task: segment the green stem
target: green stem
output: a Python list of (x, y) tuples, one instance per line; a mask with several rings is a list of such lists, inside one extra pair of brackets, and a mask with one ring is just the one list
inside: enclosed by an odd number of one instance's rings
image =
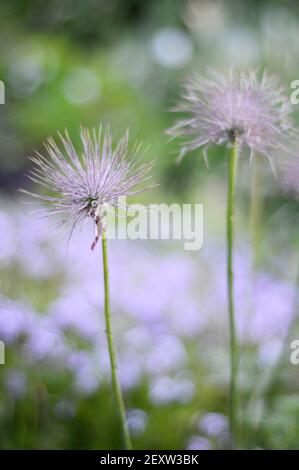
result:
[(229, 416), (230, 430), (231, 448), (234, 444), (236, 417), (237, 373), (237, 348), (234, 304), (234, 286), (233, 263), (234, 222), (234, 201), (235, 187), (236, 173), (238, 154), (238, 148), (236, 140), (229, 152), (228, 179), (227, 206), (227, 217), (226, 221), (227, 227), (227, 272), (228, 292), (229, 314), (230, 346), (230, 377), (229, 400)]
[(111, 323), (110, 303), (109, 284), (108, 262), (106, 233), (103, 229), (102, 236), (103, 269), (104, 279), (105, 301), (105, 313), (106, 331), (108, 346), (110, 360), (113, 392), (115, 397), (121, 422), (126, 450), (132, 449), (132, 445), (126, 417), (124, 402), (118, 377), (116, 353), (115, 348), (113, 343)]

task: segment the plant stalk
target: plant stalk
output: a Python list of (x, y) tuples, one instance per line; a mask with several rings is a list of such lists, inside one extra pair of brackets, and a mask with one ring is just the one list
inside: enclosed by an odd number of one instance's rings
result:
[(236, 417), (237, 413), (236, 406), (237, 408), (237, 345), (235, 319), (234, 290), (233, 256), (234, 234), (234, 205), (235, 187), (238, 153), (238, 145), (235, 139), (230, 150), (229, 149), (228, 176), (227, 207), (226, 221), (227, 235), (227, 273), (228, 295), (229, 326), (230, 338), (230, 377), (228, 410), (229, 412), (230, 438), (230, 443), (231, 447), (234, 447), (235, 439)]
[(116, 352), (113, 341), (111, 323), (110, 301), (109, 282), (108, 260), (106, 231), (103, 228), (102, 235), (102, 243), (103, 265), (105, 300), (105, 313), (106, 333), (110, 360), (112, 385), (114, 396), (115, 397), (119, 415), (121, 422), (125, 447), (128, 451), (132, 449), (132, 444), (126, 417), (124, 402), (118, 377), (117, 364)]

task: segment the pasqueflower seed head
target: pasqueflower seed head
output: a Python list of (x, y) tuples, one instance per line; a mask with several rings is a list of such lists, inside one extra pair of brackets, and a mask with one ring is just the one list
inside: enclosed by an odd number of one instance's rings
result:
[(237, 72), (231, 71), (225, 74), (219, 74), (211, 71), (206, 78), (199, 76), (190, 81), (186, 85), (186, 90), (181, 103), (173, 110), (185, 113), (187, 117), (177, 122), (167, 133), (174, 137), (180, 137), (184, 139), (181, 155), (200, 147), (212, 144), (226, 144), (230, 146), (235, 140), (240, 148), (249, 147), (251, 154), (256, 153), (266, 156), (271, 163), (273, 158), (278, 157), (286, 143), (286, 137), (292, 129), (291, 108), (290, 101), (285, 95), (276, 78), (264, 73), (260, 80), (256, 71)]
[(107, 206), (118, 207), (119, 203), (119, 198), (133, 196), (152, 187), (151, 178), (151, 170), (154, 162), (140, 164), (140, 160), (143, 155), (140, 144), (135, 144), (131, 152), (128, 149), (128, 130), (117, 144), (113, 145), (111, 132), (109, 126), (104, 130), (100, 127), (99, 131), (90, 131), (82, 127), (80, 133), (82, 151), (78, 154), (66, 130), (64, 135), (58, 133), (62, 146), (57, 145), (53, 139), (49, 138), (45, 145), (47, 156), (36, 153), (31, 159), (35, 165), (34, 169), (30, 171), (29, 178), (44, 187), (49, 194), (35, 194), (27, 191), (23, 191), (42, 200), (48, 205), (47, 215), (63, 215), (62, 224), (70, 222), (72, 226), (71, 234), (76, 225), (86, 218), (90, 217), (95, 221), (96, 235), (92, 248), (93, 249), (101, 234), (103, 227), (102, 214)]

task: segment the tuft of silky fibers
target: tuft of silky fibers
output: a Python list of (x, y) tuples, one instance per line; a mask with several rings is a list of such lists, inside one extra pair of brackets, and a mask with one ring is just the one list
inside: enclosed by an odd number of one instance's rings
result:
[(133, 196), (154, 186), (151, 182), (151, 170), (154, 162), (139, 164), (144, 152), (141, 151), (141, 145), (135, 144), (132, 151), (128, 150), (129, 135), (128, 131), (114, 146), (110, 128), (90, 131), (82, 126), (80, 133), (82, 151), (78, 154), (66, 130), (64, 135), (59, 134), (61, 146), (57, 145), (53, 138), (49, 138), (45, 144), (46, 156), (36, 153), (31, 159), (35, 167), (30, 171), (29, 178), (46, 189), (46, 194), (38, 194), (23, 190), (22, 191), (35, 197), (47, 204), (47, 215), (59, 215), (63, 217), (62, 224), (71, 223), (71, 234), (77, 225), (85, 219), (91, 217), (95, 224), (96, 233), (92, 248), (94, 248), (103, 230), (103, 214), (107, 206), (118, 207), (120, 198)]
[(255, 153), (266, 156), (272, 165), (273, 160), (278, 159), (287, 148), (288, 137), (292, 132), (293, 126), (290, 101), (280, 86), (276, 77), (271, 76), (265, 72), (259, 80), (257, 71), (236, 72), (232, 70), (222, 75), (211, 70), (206, 77), (198, 76), (188, 82), (185, 87), (185, 92), (180, 103), (172, 110), (181, 113), (185, 113), (187, 117), (178, 121), (166, 132), (173, 137), (182, 137), (183, 141), (181, 156), (188, 152), (200, 147), (212, 144), (225, 144), (229, 146), (236, 141), (240, 148), (246, 147), (250, 149), (251, 156)]

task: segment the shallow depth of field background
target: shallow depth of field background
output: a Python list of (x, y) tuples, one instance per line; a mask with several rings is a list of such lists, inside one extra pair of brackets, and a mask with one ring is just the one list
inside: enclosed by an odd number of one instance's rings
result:
[[(6, 344), (6, 365), (0, 365), (0, 448), (49, 449), (121, 449), (121, 436), (109, 385), (109, 366), (104, 331), (101, 250), (90, 251), (93, 229), (91, 222), (75, 235), (68, 248), (65, 234), (58, 233), (52, 223), (31, 214), (32, 208), (16, 190), (20, 187), (32, 188), (23, 174), (31, 168), (28, 158), (48, 136), (67, 128), (76, 142), (80, 123), (89, 126), (111, 122), (119, 137), (129, 124), (132, 139), (141, 140), (149, 147), (145, 159), (156, 159), (155, 178), (160, 187), (135, 199), (145, 203), (160, 202), (203, 203), (205, 212), (204, 246), (199, 252), (185, 252), (182, 243), (170, 241), (111, 241), (109, 248), (113, 325), (119, 357), (119, 368), (135, 449), (214, 449), (227, 447), (227, 420), (228, 344), (225, 267), (225, 211), (226, 177), (225, 148), (210, 148), (210, 170), (205, 167), (200, 149), (187, 156), (178, 167), (174, 162), (179, 152), (178, 141), (169, 142), (164, 133), (176, 117), (168, 112), (181, 92), (181, 83), (194, 71), (204, 73), (206, 68), (255, 67), (278, 73), (289, 94), (291, 81), (299, 78), (299, 9), (296, 2), (254, 1), (98, 0), (51, 0), (44, 2), (25, 0), (2, 0), (0, 6), (0, 78), (6, 85), (6, 104), (0, 106), (0, 339)], [(259, 161), (260, 187), (262, 195), (261, 213), (255, 237), (259, 242), (256, 273), (251, 268), (249, 205), (251, 174), (248, 155), (244, 152), (239, 168), (237, 194), (237, 251), (235, 255), (237, 320), (241, 347), (238, 446), (244, 448), (299, 448), (299, 367), (290, 363), (290, 342), (299, 337), (296, 321), (296, 286), (299, 206), (295, 198), (286, 192), (280, 176), (275, 179), (266, 160)]]

